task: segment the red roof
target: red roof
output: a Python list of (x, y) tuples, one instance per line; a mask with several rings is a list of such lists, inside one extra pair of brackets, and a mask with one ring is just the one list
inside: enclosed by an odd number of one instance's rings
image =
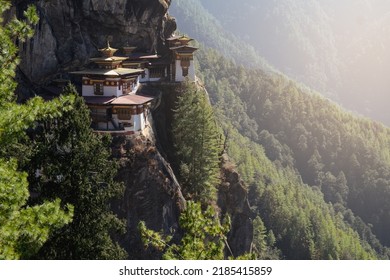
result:
[(142, 105), (151, 101), (155, 98), (151, 97), (140, 95), (123, 95), (119, 97), (115, 97), (99, 96), (98, 97), (92, 96), (83, 96), (85, 100), (86, 104), (93, 105)]
[(124, 95), (117, 98), (110, 103), (113, 105), (141, 105), (149, 102), (153, 100), (155, 98), (139, 95)]

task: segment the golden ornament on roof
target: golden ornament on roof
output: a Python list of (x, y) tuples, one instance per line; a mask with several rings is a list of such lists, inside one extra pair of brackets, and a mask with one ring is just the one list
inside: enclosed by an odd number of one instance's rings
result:
[(103, 57), (108, 57), (106, 58), (114, 56), (114, 53), (119, 49), (111, 48), (108, 40), (107, 42), (107, 47), (102, 49), (99, 49), (99, 52), (101, 52)]

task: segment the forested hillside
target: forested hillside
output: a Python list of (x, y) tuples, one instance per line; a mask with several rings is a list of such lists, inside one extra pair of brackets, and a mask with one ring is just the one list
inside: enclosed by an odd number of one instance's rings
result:
[[(349, 109), (383, 122), (390, 125), (390, 116), (387, 112), (389, 82), (385, 71), (389, 68), (389, 58), (387, 50), (390, 44), (389, 37), (389, 2), (381, 0), (369, 1), (357, 0), (330, 1), (324, 0), (296, 1), (291, 0), (251, 1), (229, 1), (220, 0), (212, 1), (202, 0), (196, 1), (180, 0), (174, 2), (171, 10), (180, 22), (189, 22), (179, 26), (182, 30), (196, 37), (199, 30), (213, 30), (209, 26), (217, 23), (225, 34), (231, 32), (238, 39), (237, 43), (243, 46), (248, 43), (253, 49), (273, 66), (285, 74), (321, 92)], [(211, 40), (204, 40), (200, 35), (199, 39), (211, 47), (217, 47), (222, 53), (228, 52), (230, 48), (222, 49), (214, 45)], [(195, 29), (191, 28), (191, 20), (196, 24), (204, 26)], [(207, 14), (194, 12), (193, 6), (197, 6), (196, 12), (203, 8)], [(244, 52), (239, 55), (244, 59), (248, 54)], [(187, 15), (194, 15), (191, 19)]]
[[(315, 93), (302, 88), (294, 82), (276, 74), (268, 74), (261, 70), (250, 70), (237, 66), (209, 48), (198, 51), (199, 75), (204, 81), (218, 115), (230, 138), (229, 153), (235, 160), (246, 181), (251, 185), (250, 191), (257, 195), (251, 195), (253, 206), (265, 222), (266, 226), (274, 230), (274, 223), (291, 223), (290, 231), (298, 224), (300, 214), (289, 215), (302, 207), (308, 213), (300, 215), (309, 220), (306, 228), (315, 229), (323, 218), (309, 218), (313, 213), (310, 205), (323, 205), (323, 216), (342, 220), (359, 233), (362, 240), (368, 242), (380, 254), (387, 254), (383, 245), (389, 245), (388, 232), (389, 228), (390, 168), (390, 130), (379, 123), (357, 117), (343, 110), (339, 106)], [(263, 152), (273, 162), (272, 169), (265, 167)], [(283, 174), (282, 184), (277, 181), (276, 186), (268, 187), (275, 183), (275, 172)], [(302, 231), (288, 234), (289, 238), (302, 235)], [(278, 207), (292, 207), (282, 213)], [(265, 198), (264, 195), (269, 195), (266, 190), (272, 192), (272, 196)], [(279, 228), (277, 234), (287, 233)], [(238, 133), (247, 136), (245, 141)], [(286, 241), (281, 241), (282, 251)], [(288, 254), (295, 250), (289, 247)], [(232, 130), (226, 123), (231, 124)]]
[[(228, 74), (231, 80), (241, 86), (248, 82), (239, 83), (230, 71), (240, 70), (210, 49), (199, 52), (198, 58), (205, 77), (200, 72), (198, 76), (204, 78), (214, 109), (206, 100), (207, 96), (203, 89), (193, 83), (183, 84), (170, 91), (179, 97), (173, 117), (173, 144), (175, 148), (171, 158), (190, 207), (181, 214), (180, 223), (184, 231), (184, 237), (177, 243), (171, 244), (172, 236), (150, 231), (141, 222), (139, 226), (146, 246), (152, 246), (163, 253), (163, 258), (184, 259), (188, 257), (192, 258), (219, 259), (223, 258), (222, 250), (226, 249), (225, 257), (267, 259), (364, 259), (388, 258), (386, 249), (379, 243), (368, 229), (360, 236), (355, 224), (349, 224), (343, 217), (347, 209), (336, 210), (332, 204), (327, 204), (319, 187), (310, 186), (304, 183), (295, 168), (293, 156), (287, 154), (289, 147), (285, 144), (280, 154), (286, 161), (272, 161), (267, 153), (280, 147), (263, 147), (257, 139), (261, 138), (263, 133), (258, 134), (256, 122), (245, 113), (245, 101), (241, 101), (239, 96), (234, 94), (229, 83), (224, 75)], [(226, 242), (230, 227), (230, 212), (220, 215), (221, 222), (215, 222), (214, 206), (223, 213), (219, 200), (223, 186), (220, 182), (216, 166), (225, 146), (225, 151), (234, 161), (246, 184), (252, 215), (253, 238), (250, 254), (236, 255), (230, 251)], [(202, 214), (199, 206), (193, 206), (194, 201), (201, 203), (206, 212)], [(350, 211), (350, 219), (359, 219)], [(198, 229), (202, 223), (208, 225), (202, 230)], [(224, 169), (235, 169), (231, 164)], [(251, 71), (241, 69), (244, 75)], [(242, 107), (235, 105), (242, 103)], [(215, 127), (216, 122), (220, 128)], [(241, 133), (249, 135), (244, 137)]]
[[(338, 45), (343, 38), (344, 42), (349, 38), (342, 37), (356, 27), (348, 19), (344, 22), (334, 22), (337, 18), (336, 12), (341, 14), (354, 5), (358, 11), (367, 8), (367, 18), (379, 17), (384, 14), (375, 5), (361, 1), (344, 3), (343, 10), (336, 10), (335, 5), (325, 4), (320, 1), (299, 2), (287, 1), (224, 3), (220, 1), (195, 1), (188, 5), (188, 1), (180, 0), (173, 5), (172, 14), (178, 12), (178, 23), (182, 16), (182, 11), (187, 13), (182, 30), (193, 36), (199, 36), (202, 47), (198, 54), (199, 76), (203, 81), (226, 134), (231, 138), (229, 150), (246, 182), (251, 185), (250, 191), (255, 192), (270, 183), (269, 170), (261, 172), (264, 164), (259, 163), (260, 154), (253, 155), (257, 145), (283, 174), (288, 174), (286, 182), (298, 181), (298, 185), (307, 185), (328, 204), (331, 210), (351, 228), (359, 233), (361, 239), (371, 245), (379, 255), (388, 257), (389, 238), (390, 196), (390, 130), (380, 123), (351, 114), (330, 100), (285, 76), (261, 67), (250, 67), (226, 48), (222, 50), (217, 44), (222, 38), (212, 31), (211, 39), (206, 41), (200, 34), (200, 28), (186, 29), (192, 21), (195, 26), (213, 25), (218, 26), (235, 28), (237, 38), (230, 40), (231, 44), (238, 46), (249, 39), (267, 45), (269, 51), (284, 65), (288, 65), (283, 59), (310, 68), (300, 70), (305, 77), (308, 72), (316, 80), (317, 70), (328, 71), (335, 76), (323, 75), (323, 89), (328, 90), (326, 83), (339, 87), (337, 80), (343, 76), (339, 70), (352, 65), (342, 64), (338, 58)], [(261, 200), (252, 199), (252, 203), (268, 227), (272, 227), (264, 216), (267, 212), (259, 206)], [(373, 36), (368, 30), (373, 27), (365, 26), (359, 35)], [(333, 34), (333, 29), (340, 24), (346, 27), (337, 34)], [(297, 187), (290, 183), (286, 183), (284, 193)], [(356, 104), (361, 101), (359, 94), (349, 103)], [(305, 61), (308, 49), (313, 61)], [(259, 36), (254, 34), (260, 30), (269, 33)], [(317, 37), (317, 41), (311, 41), (308, 33)], [(224, 58), (226, 51), (235, 61)], [(245, 58), (247, 54), (243, 48), (240, 56)], [(351, 12), (349, 17), (358, 17), (357, 13)], [(281, 37), (275, 41), (270, 33)], [(345, 89), (345, 95), (350, 97), (352, 93)], [(278, 14), (279, 22), (271, 17)], [(205, 49), (208, 45), (218, 50)], [(353, 50), (353, 41), (347, 46)], [(290, 51), (281, 54), (287, 46)], [(365, 70), (355, 66), (354, 71)], [(291, 35), (283, 38), (284, 31)], [(359, 56), (359, 52), (353, 52), (349, 54)], [(288, 68), (293, 71), (293, 63)], [(373, 92), (367, 91), (364, 96)], [(308, 228), (316, 228), (311, 224)]]

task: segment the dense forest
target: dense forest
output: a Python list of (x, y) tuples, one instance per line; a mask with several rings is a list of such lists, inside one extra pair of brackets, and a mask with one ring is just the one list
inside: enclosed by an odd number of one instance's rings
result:
[[(226, 59), (214, 50), (202, 46), (197, 55), (198, 76), (205, 84), (195, 89), (189, 84), (178, 90), (179, 100), (174, 116), (175, 146), (179, 153), (177, 158), (180, 163), (176, 168), (187, 197), (196, 201), (203, 201), (205, 207), (213, 201), (212, 193), (218, 185), (213, 179), (213, 163), (218, 158), (214, 152), (221, 144), (215, 130), (223, 135), (226, 151), (234, 161), (247, 186), (251, 208), (255, 216), (253, 220), (254, 238), (251, 255), (235, 256), (240, 258), (291, 259), (354, 259), (389, 258), (388, 241), (386, 233), (388, 208), (387, 199), (389, 160), (389, 129), (379, 123), (356, 117), (317, 93), (309, 91), (293, 81), (274, 73), (267, 73), (262, 70), (246, 69)], [(153, 244), (164, 252), (164, 257), (181, 259), (187, 253), (188, 239), (184, 238), (178, 250), (183, 254), (172, 255), (172, 249), (160, 240), (171, 240), (169, 236), (163, 236), (150, 232), (142, 227), (147, 244)], [(203, 100), (206, 93), (213, 107), (215, 121), (221, 129), (212, 128), (213, 118)], [(191, 238), (204, 241), (196, 244), (204, 249), (205, 237), (194, 235), (195, 229), (190, 226)], [(215, 247), (220, 254), (222, 243)], [(210, 151), (206, 160), (204, 151)], [(187, 215), (185, 225), (189, 224)]]
[[(248, 70), (225, 59), (215, 51), (204, 48), (198, 52), (199, 76), (203, 79), (218, 116), (231, 139), (228, 152), (235, 160), (240, 171), (250, 187), (250, 191), (259, 195), (250, 195), (252, 203), (261, 216), (277, 210), (268, 204), (274, 199), (261, 200), (264, 191), (273, 179), (270, 170), (264, 170), (263, 153), (273, 162), (272, 167), (283, 174), (284, 182), (279, 194), (287, 195), (292, 192), (290, 198), (279, 199), (283, 208), (296, 199), (294, 208), (305, 200), (299, 196), (316, 198), (324, 204), (324, 208), (359, 233), (362, 240), (367, 242), (381, 254), (388, 254), (386, 249), (380, 244), (389, 245), (388, 235), (389, 193), (389, 140), (390, 130), (381, 124), (367, 119), (359, 118), (345, 111), (334, 103), (314, 92), (304, 89), (294, 82), (276, 74), (268, 74), (261, 70)], [(273, 226), (269, 224), (273, 219), (262, 216), (265, 222), (275, 232)], [(305, 195), (297, 193), (295, 199), (293, 192), (309, 192)], [(304, 217), (310, 220), (310, 210)], [(305, 202), (303, 208), (309, 211), (309, 207)], [(273, 210), (265, 210), (266, 204)], [(308, 228), (316, 228), (310, 222)], [(276, 192), (276, 187), (268, 189)], [(291, 209), (283, 214), (292, 213)], [(306, 189), (305, 185), (310, 186), (310, 190)], [(291, 247), (289, 251), (297, 252)], [(290, 236), (301, 236), (297, 233)], [(293, 215), (292, 219), (299, 218)]]
[[(347, 225), (359, 233), (361, 240), (368, 242), (381, 256), (387, 256), (389, 241), (387, 236), (389, 211), (389, 148), (389, 129), (380, 123), (353, 115), (331, 101), (280, 73), (274, 72), (267, 66), (257, 70), (246, 66), (245, 61), (241, 61), (227, 47), (223, 52), (218, 48), (223, 39), (211, 28), (212, 39), (206, 42), (200, 34), (199, 41), (203, 44), (198, 54), (199, 76), (204, 83), (222, 126), (226, 128), (225, 134), (232, 138), (237, 132), (246, 138), (246, 144), (238, 144), (230, 140), (229, 153), (234, 159), (241, 173), (248, 183), (251, 192), (267, 184), (261, 181), (260, 165), (257, 160), (260, 156), (251, 156), (257, 145), (273, 163), (277, 170), (288, 170), (288, 174), (298, 177), (296, 181), (308, 186), (322, 196), (322, 198)], [(184, 1), (178, 1), (174, 6), (174, 11), (187, 12), (195, 18), (184, 17), (183, 31), (192, 22), (198, 28), (192, 28), (189, 34), (194, 36), (199, 34), (202, 24), (222, 26), (199, 2), (189, 4)], [(223, 6), (233, 14), (229, 24), (240, 25), (233, 20), (236, 9), (232, 9), (228, 4)], [(230, 43), (234, 45), (246, 45), (236, 37), (231, 37)], [(225, 59), (220, 53), (229, 52), (228, 56), (234, 60)], [(259, 3), (249, 5), (254, 10), (253, 5), (265, 8)], [(241, 57), (251, 57), (244, 50)], [(258, 202), (253, 199), (252, 204), (255, 209)], [(219, 17), (224, 17), (225, 13), (219, 13)], [(205, 49), (210, 46), (218, 50)], [(263, 216), (266, 226), (270, 226)], [(208, 3), (209, 7), (216, 3)], [(269, 2), (265, 7), (272, 6)], [(244, 147), (249, 147), (246, 153)]]

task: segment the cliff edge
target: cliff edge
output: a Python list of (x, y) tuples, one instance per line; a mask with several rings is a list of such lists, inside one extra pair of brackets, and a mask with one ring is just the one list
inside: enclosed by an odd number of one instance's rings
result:
[(166, 49), (164, 39), (169, 37), (176, 28), (175, 20), (167, 14), (171, 0), (118, 0), (114, 1), (108, 0), (53, 0), (49, 1), (41, 0), (36, 1), (24, 0), (13, 0), (13, 7), (9, 16), (16, 15), (20, 18), (28, 5), (34, 3), (37, 8), (40, 18), (34, 37), (26, 43), (19, 45), (20, 55), (22, 60), (19, 69), (22, 73), (22, 76), (34, 85), (41, 85), (57, 76), (64, 75), (68, 72), (87, 63), (90, 57), (96, 56), (98, 48), (104, 47), (109, 39), (112, 46), (119, 48), (123, 46), (137, 46), (139, 51), (155, 53), (156, 52), (163, 53)]

